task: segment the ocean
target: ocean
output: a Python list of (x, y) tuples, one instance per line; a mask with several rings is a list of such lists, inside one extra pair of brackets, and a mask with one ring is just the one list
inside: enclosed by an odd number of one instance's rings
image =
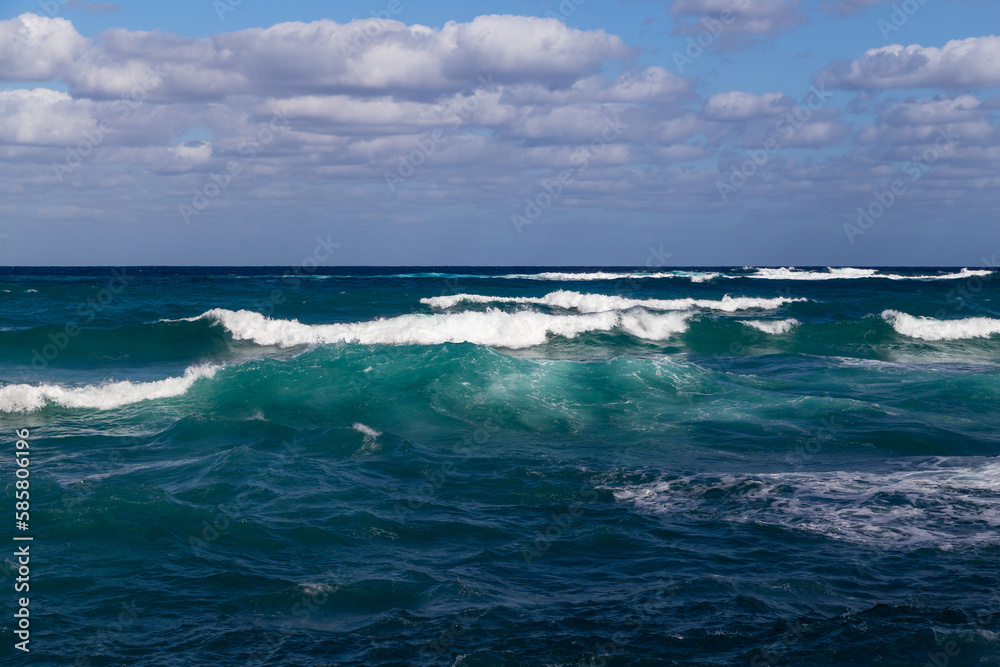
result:
[[(1000, 665), (1000, 274), (991, 268), (695, 268), (547, 267), (125, 268), (10, 268), (0, 270), (0, 415), (6, 443), (0, 462), (10, 537), (0, 561), (5, 597), (2, 662), (11, 665), (306, 665), (686, 665)], [(30, 589), (17, 592), (24, 545), (30, 545)]]

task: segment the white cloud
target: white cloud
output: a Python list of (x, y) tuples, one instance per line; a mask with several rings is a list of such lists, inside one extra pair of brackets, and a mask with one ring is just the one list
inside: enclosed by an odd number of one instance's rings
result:
[(867, 50), (861, 59), (845, 63), (838, 63), (820, 72), (816, 77), (819, 82), (832, 87), (867, 89), (929, 88), (960, 89), (993, 87), (1000, 85), (1000, 37), (992, 35), (949, 41), (943, 47), (905, 46), (896, 44)]
[(73, 100), (68, 94), (43, 88), (32, 89), (15, 89), (0, 91), (0, 142), (12, 144), (37, 145), (64, 145), (82, 140), (86, 132), (95, 128), (96, 122), (91, 114), (92, 102)]
[(710, 95), (703, 109), (703, 115), (708, 119), (720, 121), (744, 121), (757, 118), (773, 116), (788, 112), (793, 106), (792, 99), (780, 92), (759, 94), (735, 91)]
[(819, 7), (824, 10), (846, 16), (854, 13), (863, 11), (869, 8), (882, 4), (886, 4), (899, 0), (824, 0)]
[[(0, 45), (0, 62), (9, 81), (19, 76), (65, 80), (69, 93), (45, 89), (4, 91), (0, 96), (0, 181), (5, 205), (38, 212), (33, 219), (70, 219), (113, 207), (120, 219), (176, 224), (176, 209), (233, 159), (246, 166), (195, 222), (259, 220), (260, 226), (270, 225), (276, 211), (319, 216), (335, 210), (341, 220), (424, 220), (421, 206), (465, 205), (503, 225), (522, 198), (538, 193), (540, 180), (570, 168), (575, 176), (551, 211), (579, 206), (570, 215), (585, 216), (598, 209), (665, 211), (704, 218), (706, 211), (750, 211), (759, 201), (777, 201), (808, 220), (810, 211), (853, 211), (877, 184), (899, 176), (899, 164), (932, 144), (942, 128), (951, 127), (962, 136), (894, 211), (922, 214), (941, 204), (933, 196), (948, 191), (965, 210), (994, 211), (1000, 146), (994, 115), (1000, 103), (964, 93), (883, 104), (875, 93), (861, 92), (875, 121), (857, 133), (834, 106), (809, 107), (796, 116), (795, 101), (781, 92), (721, 91), (703, 100), (694, 90), (695, 81), (658, 67), (636, 68), (623, 41), (602, 31), (579, 31), (549, 19), (489, 16), (435, 28), (384, 21), (291, 23), (200, 38), (125, 30), (111, 30), (90, 43), (65, 21), (28, 16), (38, 33), (34, 60)], [(73, 186), (75, 210), (52, 203), (53, 164), (65, 161), (68, 150), (105, 118), (114, 125), (60, 184)], [(763, 2), (753, 7), (763, 24), (744, 16), (732, 24), (732, 35), (764, 35), (797, 24), (796, 3)], [(721, 203), (716, 185), (774, 138), (780, 143), (733, 198), (748, 206)], [(948, 63), (983, 55), (947, 56), (920, 48), (926, 62), (907, 76), (946, 76)], [(259, 139), (276, 112), (289, 116), (289, 127), (262, 142), (250, 161), (240, 148)], [(713, 14), (731, 2), (677, 2), (683, 21)], [(385, 174), (410, 160), (419, 164), (394, 192), (385, 187)], [(0, 23), (0, 31), (24, 27), (23, 17)], [(122, 105), (137, 89), (150, 99)], [(843, 145), (842, 155), (809, 151)], [(429, 133), (442, 126), (445, 132), (428, 144)], [(953, 42), (937, 51), (954, 52)]]
[(670, 13), (678, 19), (675, 33), (680, 34), (693, 34), (706, 31), (716, 37), (714, 44), (723, 48), (745, 45), (750, 37), (773, 37), (808, 21), (802, 11), (800, 0), (675, 0), (670, 6)]
[(586, 102), (641, 102), (678, 101), (693, 95), (691, 81), (659, 67), (649, 67), (639, 72), (624, 74), (613, 80), (601, 75), (583, 78), (566, 88), (555, 88), (533, 84), (506, 86), (504, 100), (524, 104), (568, 104)]
[(971, 95), (942, 96), (926, 99), (911, 99), (891, 105), (879, 114), (876, 123), (863, 126), (857, 136), (861, 143), (887, 151), (893, 156), (908, 155), (935, 144), (953, 146), (943, 153), (942, 160), (959, 159), (967, 153), (969, 148), (983, 149), (1000, 145), (1000, 133), (993, 122), (991, 112), (983, 108), (983, 102)]
[[(119, 97), (148, 80), (151, 69), (157, 72), (150, 96), (157, 101), (196, 101), (242, 94), (286, 96), (367, 92), (418, 97), (475, 89), (481, 77), (490, 77), (498, 83), (538, 83), (548, 86), (567, 86), (594, 73), (605, 61), (628, 58), (633, 52), (621, 39), (602, 30), (577, 30), (555, 19), (517, 16), (480, 16), (467, 23), (449, 22), (439, 29), (381, 19), (364, 19), (341, 25), (329, 20), (284, 23), (263, 29), (248, 29), (201, 39), (160, 32), (110, 30), (94, 45), (79, 35), (68, 21), (28, 15), (0, 23), (0, 30), (9, 35), (27, 31), (27, 49), (8, 44), (0, 54), (0, 75), (9, 80), (65, 80), (77, 96)], [(670, 80), (664, 71), (658, 79)]]
[(69, 71), (74, 60), (86, 51), (91, 42), (78, 34), (70, 21), (60, 18), (48, 18), (27, 13), (12, 19), (0, 21), (0, 80), (13, 81), (42, 81), (61, 77)]

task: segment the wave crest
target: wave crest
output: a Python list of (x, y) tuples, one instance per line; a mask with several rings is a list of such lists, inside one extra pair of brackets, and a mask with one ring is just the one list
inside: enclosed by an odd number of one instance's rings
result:
[(896, 332), (909, 337), (932, 341), (969, 339), (974, 338), (985, 338), (1000, 333), (1000, 320), (983, 317), (979, 317), (951, 320), (940, 320), (933, 318), (921, 316), (914, 316), (895, 310), (886, 310), (881, 313), (882, 318), (887, 322), (892, 325)]
[(183, 376), (148, 382), (123, 381), (77, 387), (68, 387), (47, 384), (39, 385), (16, 384), (0, 387), (0, 413), (21, 413), (41, 410), (48, 402), (67, 408), (107, 410), (147, 400), (172, 397), (184, 394), (199, 378), (212, 378), (220, 366), (199, 366), (186, 369)]
[[(790, 267), (780, 268), (761, 268), (746, 277), (758, 279), (814, 281), (819, 280), (844, 279), (859, 279), (874, 278), (894, 280), (948, 280), (987, 276), (991, 274), (992, 270), (971, 270), (965, 267), (956, 273), (933, 275), (923, 275), (909, 276), (897, 274), (881, 274), (877, 269), (844, 267), (840, 268), (829, 267), (824, 271), (801, 270)], [(740, 276), (725, 276), (731, 278)]]
[(363, 322), (309, 325), (295, 320), (272, 319), (255, 312), (244, 310), (213, 309), (191, 320), (208, 319), (220, 324), (237, 340), (249, 340), (259, 345), (286, 347), (343, 343), (359, 343), (365, 345), (433, 345), (447, 343), (469, 343), (507, 349), (528, 348), (546, 343), (550, 335), (572, 338), (587, 332), (622, 330), (641, 338), (660, 340), (686, 330), (688, 314), (658, 314), (640, 312), (624, 313), (612, 311), (570, 315), (555, 315), (529, 311), (509, 313), (493, 309), (482, 312), (471, 311), (443, 314), (412, 314)]
[(799, 324), (799, 320), (792, 318), (781, 320), (742, 320), (741, 323), (759, 330), (765, 333), (777, 335), (788, 333), (793, 327)]
[(788, 303), (808, 301), (804, 298), (776, 297), (772, 298), (752, 297), (733, 297), (726, 295), (720, 300), (686, 298), (665, 300), (659, 299), (634, 299), (618, 296), (598, 294), (588, 294), (564, 290), (559, 290), (540, 297), (506, 297), (471, 294), (448, 295), (421, 299), (421, 303), (440, 309), (450, 308), (461, 303), (503, 303), (541, 305), (588, 313), (595, 313), (639, 307), (650, 310), (669, 311), (685, 311), (700, 308), (728, 312), (751, 309), (775, 309)]

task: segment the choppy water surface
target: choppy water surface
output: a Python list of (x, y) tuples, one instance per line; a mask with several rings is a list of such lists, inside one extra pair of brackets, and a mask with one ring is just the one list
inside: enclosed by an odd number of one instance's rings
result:
[[(1000, 665), (1000, 410), (1000, 274), (987, 269), (840, 269), (382, 268), (305, 272), (293, 269), (22, 269), (0, 273), (0, 416), (9, 442), (1, 473), (12, 509), (14, 429), (30, 428), (32, 451), (32, 654), (14, 655), (11, 622), (2, 631), (11, 664), (172, 665), (925, 665)], [(13, 599), (10, 548), (0, 572)]]

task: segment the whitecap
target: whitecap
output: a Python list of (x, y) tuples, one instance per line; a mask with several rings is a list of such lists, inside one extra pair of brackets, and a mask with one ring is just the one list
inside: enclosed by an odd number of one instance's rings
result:
[(1000, 333), (1000, 320), (986, 317), (977, 317), (960, 319), (944, 320), (921, 316), (914, 316), (895, 310), (886, 310), (881, 313), (882, 318), (893, 326), (897, 333), (910, 337), (931, 341), (985, 338)]
[(720, 300), (686, 298), (665, 300), (661, 299), (635, 299), (618, 296), (582, 293), (564, 290), (559, 290), (540, 297), (507, 297), (472, 294), (461, 294), (424, 298), (419, 301), (434, 308), (444, 309), (453, 307), (461, 303), (500, 303), (542, 305), (587, 313), (595, 313), (639, 307), (649, 310), (670, 311), (685, 311), (700, 308), (728, 312), (751, 309), (774, 309), (789, 303), (808, 301), (804, 298), (775, 297), (771, 298), (734, 296), (726, 295)]
[(748, 473), (691, 475), (612, 490), (616, 500), (632, 504), (644, 512), (688, 518), (722, 519), (739, 523), (755, 523), (820, 534), (833, 539), (907, 548), (930, 547), (949, 549), (958, 546), (1000, 542), (1000, 464), (992, 460), (979, 466), (946, 467), (940, 461), (914, 468), (885, 472)]
[(587, 332), (610, 331), (621, 329), (641, 337), (656, 336), (656, 340), (686, 330), (688, 313), (655, 314), (651, 313), (610, 311), (580, 314), (548, 314), (531, 311), (505, 312), (494, 309), (441, 314), (412, 314), (361, 322), (311, 325), (292, 320), (273, 319), (252, 311), (215, 309), (189, 320), (210, 320), (222, 326), (237, 340), (249, 340), (259, 345), (286, 347), (343, 343), (358, 343), (366, 345), (431, 345), (463, 342), (509, 349), (525, 348), (545, 344), (550, 336), (559, 336), (570, 339)]
[(795, 326), (799, 324), (799, 320), (792, 318), (781, 320), (742, 320), (741, 323), (769, 334), (778, 335), (787, 333)]
[(790, 267), (780, 268), (759, 268), (753, 273), (746, 276), (739, 276), (727, 275), (726, 278), (737, 278), (742, 277), (758, 279), (816, 281), (821, 280), (844, 279), (861, 279), (874, 278), (894, 280), (951, 280), (987, 276), (994, 272), (990, 270), (972, 270), (964, 267), (958, 273), (914, 275), (904, 275), (892, 273), (881, 273), (877, 269), (865, 268), (841, 267), (837, 268), (829, 267), (824, 271), (802, 270)]
[(546, 272), (531, 274), (508, 274), (489, 277), (509, 279), (570, 282), (575, 281), (602, 281), (632, 279), (664, 279), (679, 278), (688, 279), (694, 282), (704, 282), (717, 277), (719, 273), (709, 272), (668, 271), (670, 272)]
[(376, 430), (360, 422), (357, 422), (352, 425), (352, 429), (360, 433), (366, 437), (366, 439), (371, 438), (376, 438), (382, 434), (382, 432)]
[(8, 413), (29, 412), (41, 409), (49, 402), (63, 407), (107, 410), (147, 400), (172, 397), (184, 394), (199, 379), (213, 377), (220, 366), (198, 366), (187, 368), (183, 376), (148, 382), (117, 381), (94, 385), (78, 386), (13, 384), (0, 387), (0, 412)]

